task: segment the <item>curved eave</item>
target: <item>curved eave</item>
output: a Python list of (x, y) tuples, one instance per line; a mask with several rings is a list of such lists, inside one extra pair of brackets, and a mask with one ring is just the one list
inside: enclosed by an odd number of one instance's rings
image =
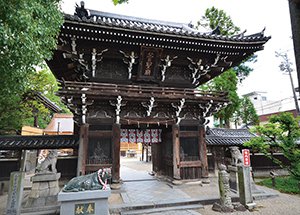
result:
[(88, 19), (84, 17), (81, 19), (76, 16), (65, 14), (65, 24), (68, 23), (75, 24), (79, 24), (92, 27), (124, 31), (130, 32), (147, 34), (172, 37), (179, 38), (187, 39), (198, 40), (209, 42), (214, 42), (230, 44), (251, 45), (262, 45), (266, 43), (271, 37), (266, 37), (262, 33), (254, 34), (258, 36), (232, 36), (231, 37), (227, 36), (218, 35), (203, 33), (196, 31), (189, 31), (184, 29), (171, 31), (166, 27), (165, 29), (153, 28), (142, 28), (135, 25), (129, 25), (121, 24), (117, 25), (103, 21), (98, 21), (92, 17)]

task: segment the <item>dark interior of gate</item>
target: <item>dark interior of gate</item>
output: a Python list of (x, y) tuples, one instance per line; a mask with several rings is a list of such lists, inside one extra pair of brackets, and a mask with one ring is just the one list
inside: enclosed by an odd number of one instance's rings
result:
[(256, 51), (261, 50), (269, 38), (264, 36), (263, 32), (247, 36), (243, 34), (232, 36), (226, 36), (218, 35), (216, 31), (205, 33), (199, 32), (190, 25), (130, 17), (90, 10), (83, 8), (77, 8), (75, 15), (65, 15), (65, 21), (61, 29), (58, 46), (54, 53), (53, 58), (47, 62), (50, 68), (56, 77), (61, 83), (59, 94), (64, 102), (73, 113), (80, 139), (79, 143), (78, 174), (83, 174), (94, 171), (101, 167), (112, 167), (113, 181), (120, 181), (120, 145), (121, 129), (127, 128), (144, 130), (148, 128), (161, 129), (161, 142), (152, 145), (153, 170), (164, 174), (176, 179), (190, 179), (208, 177), (207, 152), (206, 148), (204, 127), (207, 122), (207, 118), (228, 104), (227, 94), (223, 92), (200, 92), (197, 87), (224, 72), (229, 68), (238, 64)]

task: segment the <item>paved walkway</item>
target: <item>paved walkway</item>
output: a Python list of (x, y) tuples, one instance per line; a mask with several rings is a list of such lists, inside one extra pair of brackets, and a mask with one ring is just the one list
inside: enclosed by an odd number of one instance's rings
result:
[[(120, 191), (113, 191), (112, 198), (110, 201), (110, 208), (117, 208), (121, 206), (128, 206), (128, 208), (136, 206), (152, 206), (156, 204), (167, 204), (179, 202), (206, 200), (210, 200), (215, 201), (219, 196), (217, 182), (217, 178), (210, 176), (211, 182), (210, 184), (202, 184), (196, 181), (192, 182), (187, 182), (181, 185), (175, 185), (165, 180), (149, 175), (151, 171), (151, 164), (149, 163), (142, 162), (132, 158), (121, 158), (121, 178), (124, 180)], [(263, 187), (257, 186), (262, 191), (261, 195), (277, 194), (277, 197), (255, 200), (258, 206), (255, 211), (237, 212), (228, 214), (239, 215), (250, 214), (254, 215), (261, 214), (268, 214), (275, 215), (279, 214), (300, 215), (300, 195), (292, 195), (282, 194), (276, 191)], [(220, 213), (212, 211), (211, 203), (201, 208), (187, 209), (183, 207), (179, 207), (175, 210), (163, 211), (158, 212), (149, 210), (139, 213), (133, 213), (136, 214), (164, 215), (201, 215), (199, 214), (215, 215)], [(132, 212), (124, 213), (123, 214), (133, 214)], [(118, 199), (114, 202), (112, 199)]]
[[(215, 201), (214, 199), (218, 198), (217, 178), (210, 177), (212, 183), (201, 185), (196, 181), (176, 186), (160, 178), (154, 177), (149, 174), (151, 171), (151, 163), (147, 163), (132, 159), (127, 159), (121, 158), (121, 176), (124, 181), (120, 190), (113, 190), (110, 198), (109, 199), (110, 208), (117, 208), (120, 206), (126, 206), (129, 208), (135, 206), (151, 206), (151, 208), (157, 204), (170, 204), (183, 203), (187, 201), (193, 201), (198, 202), (205, 199)], [(229, 215), (282, 215), (280, 214), (296, 215), (300, 215), (300, 195), (293, 195), (283, 194), (270, 189), (258, 186), (259, 189), (263, 189), (267, 193), (273, 192), (279, 195), (276, 197), (258, 200), (255, 200), (258, 206), (255, 211), (229, 213)], [(176, 208), (172, 206), (165, 211), (146, 210), (140, 213), (134, 213), (137, 214), (162, 215), (219, 215), (221, 214), (212, 210), (212, 203), (210, 203), (199, 209), (200, 203), (197, 208), (191, 208), (188, 206), (182, 206), (182, 204)], [(6, 206), (7, 194), (0, 196), (0, 214), (4, 214), (5, 208)], [(121, 215), (132, 215), (133, 213), (129, 211), (129, 213), (121, 213)], [(115, 215), (120, 213), (110, 214)]]

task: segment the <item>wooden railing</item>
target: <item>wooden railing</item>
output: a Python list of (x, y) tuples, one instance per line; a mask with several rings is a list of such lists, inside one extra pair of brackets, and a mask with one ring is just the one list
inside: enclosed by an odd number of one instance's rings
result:
[(59, 94), (80, 94), (84, 93), (88, 95), (101, 96), (108, 96), (113, 97), (120, 95), (123, 97), (130, 97), (134, 98), (147, 97), (164, 98), (174, 99), (178, 98), (195, 99), (202, 99), (208, 101), (212, 99), (217, 100), (221, 102), (227, 102), (227, 93), (211, 92), (205, 92), (194, 89), (182, 88), (160, 87), (149, 86), (129, 85), (121, 85), (100, 83), (88, 82), (80, 82), (66, 81), (61, 83), (62, 88), (59, 92)]

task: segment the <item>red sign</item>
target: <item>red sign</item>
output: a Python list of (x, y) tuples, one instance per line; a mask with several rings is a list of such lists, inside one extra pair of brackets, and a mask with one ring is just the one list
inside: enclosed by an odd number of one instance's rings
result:
[(243, 149), (242, 152), (243, 158), (243, 162), (244, 166), (250, 166), (250, 150), (248, 149)]

